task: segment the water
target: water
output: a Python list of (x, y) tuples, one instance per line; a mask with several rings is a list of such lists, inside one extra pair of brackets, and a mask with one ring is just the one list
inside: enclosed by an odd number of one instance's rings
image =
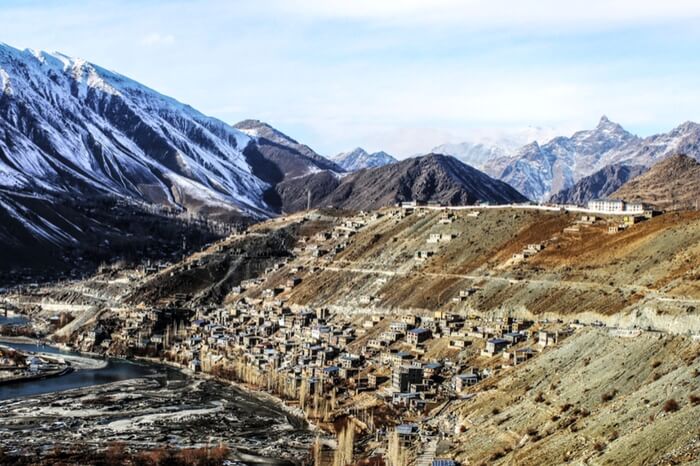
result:
[[(185, 377), (182, 373), (169, 367), (155, 364), (138, 363), (122, 360), (109, 360), (107, 366), (101, 369), (90, 370), (84, 369), (76, 370), (69, 374), (62, 376), (24, 382), (17, 382), (0, 385), (0, 400), (4, 400), (72, 389), (143, 377), (160, 375), (168, 380), (179, 380)], [(62, 351), (57, 348), (48, 346), (37, 346), (33, 344), (28, 344), (4, 342), (0, 340), (0, 344), (24, 351), (42, 352), (56, 354), (78, 355), (77, 353)]]
[(0, 325), (17, 326), (26, 324), (30, 321), (24, 316), (18, 315), (7, 317), (3, 316), (5, 315), (0, 315)]

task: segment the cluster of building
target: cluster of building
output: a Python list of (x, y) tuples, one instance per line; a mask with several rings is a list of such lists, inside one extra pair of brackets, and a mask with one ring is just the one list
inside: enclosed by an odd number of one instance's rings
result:
[[(342, 250), (365, 225), (380, 218), (382, 213), (362, 214), (337, 224), (331, 231), (320, 232), (299, 242), (292, 253), (298, 258), (308, 257), (309, 261), (296, 261), (292, 268), (285, 259), (269, 267), (257, 278), (242, 281), (230, 294), (240, 296), (234, 303), (223, 307), (184, 309), (175, 307), (122, 309), (120, 321), (125, 323), (117, 332), (97, 326), (82, 336), (87, 342), (109, 348), (125, 348), (148, 354), (164, 354), (195, 371), (211, 372), (234, 363), (243, 364), (262, 374), (275, 374), (278, 390), (284, 393), (296, 393), (302, 389), (311, 394), (321, 384), (343, 387), (349, 394), (361, 391), (376, 391), (377, 396), (399, 408), (420, 411), (429, 403), (460, 395), (469, 387), (503, 368), (519, 364), (534, 356), (538, 350), (557, 340), (559, 334), (533, 331), (533, 322), (509, 318), (494, 321), (442, 311), (424, 316), (409, 314), (396, 317), (367, 314), (360, 322), (346, 315), (336, 315), (328, 309), (287, 306), (283, 297), (300, 284), (305, 273), (314, 273), (320, 257), (325, 261)], [(455, 235), (451, 233), (433, 233), (426, 242), (431, 243), (450, 241)], [(440, 340), (446, 343), (447, 355), (433, 355), (430, 350), (432, 343)], [(466, 300), (479, 290), (470, 288), (461, 291), (452, 300), (458, 302)], [(545, 245), (532, 243), (522, 252), (525, 257), (542, 250)], [(286, 273), (286, 279), (273, 281), (277, 286), (266, 285), (270, 276)], [(443, 212), (440, 223), (451, 223), (455, 217), (452, 212)], [(359, 305), (371, 305), (374, 297), (368, 294), (359, 299)], [(417, 251), (416, 259), (430, 258), (431, 252)], [(390, 213), (412, 211), (405, 206)]]
[[(559, 323), (538, 322), (510, 317), (491, 319), (444, 310), (425, 315), (407, 314), (402, 315), (337, 312), (329, 308), (288, 305), (286, 299), (300, 284), (348, 246), (361, 229), (384, 214), (361, 214), (334, 225), (333, 230), (314, 233), (300, 240), (292, 251), (293, 260), (280, 260), (267, 268), (260, 276), (242, 281), (231, 290), (229, 304), (221, 306), (181, 307), (175, 305), (116, 309), (121, 327), (113, 330), (102, 321), (82, 336), (81, 347), (96, 345), (111, 351), (125, 350), (147, 355), (164, 355), (195, 372), (228, 373), (247, 381), (247, 374), (255, 374), (257, 382), (290, 399), (299, 399), (300, 393), (327, 393), (331, 389), (343, 401), (361, 392), (371, 393), (400, 413), (398, 420), (416, 420), (423, 411), (439, 402), (466, 396), (472, 386), (500, 371), (523, 363), (571, 332)], [(456, 234), (430, 233), (427, 244), (450, 242)], [(452, 298), (452, 303), (461, 303), (480, 291), (476, 288), (466, 288)], [(422, 215), (406, 206), (388, 213), (390, 218), (399, 215)], [(523, 258), (541, 251), (545, 244), (530, 244), (522, 251)], [(455, 218), (453, 212), (445, 211), (440, 216), (440, 224), (451, 224)], [(370, 294), (359, 298), (359, 307), (370, 306), (376, 298)], [(432, 255), (432, 251), (416, 251), (415, 258), (423, 261)], [(475, 210), (469, 216), (479, 216)]]

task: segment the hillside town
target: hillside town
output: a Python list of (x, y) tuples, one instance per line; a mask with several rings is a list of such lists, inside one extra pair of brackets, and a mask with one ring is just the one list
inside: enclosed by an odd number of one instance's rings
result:
[[(256, 276), (231, 287), (224, 304), (193, 304), (193, 296), (183, 292), (172, 293), (154, 303), (122, 304), (109, 309), (109, 318), (85, 321), (63, 345), (68, 348), (119, 357), (129, 356), (164, 362), (196, 375), (212, 376), (276, 396), (292, 414), (306, 419), (326, 434), (317, 438), (314, 445), (317, 464), (331, 464), (344, 448), (362, 457), (386, 460), (391, 456), (422, 457), (418, 464), (458, 464), (440, 454), (455, 436), (469, 427), (457, 416), (440, 417), (455, 401), (472, 399), (490, 379), (536, 359), (584, 328), (605, 328), (603, 322), (572, 319), (524, 318), (506, 309), (498, 313), (483, 313), (474, 304), (482, 291), (478, 286), (462, 288), (435, 311), (391, 312), (376, 309), (379, 295), (363, 294), (353, 298), (339, 311), (337, 306), (296, 305), (288, 297), (306, 281), (344, 262), (337, 256), (353, 246), (358, 234), (374, 224), (413, 221), (431, 215), (436, 219), (414, 261), (406, 266), (418, 273), (445, 246), (461, 236), (456, 221), (478, 221), (487, 205), (467, 210), (412, 202), (392, 208), (332, 219), (331, 227), (303, 237), (281, 258), (263, 253), (269, 265)], [(106, 266), (101, 272), (114, 283), (147, 282), (206, 267), (218, 253), (248, 254), (231, 246), (230, 239), (211, 245), (181, 264), (147, 263), (137, 270), (118, 270)], [(635, 205), (592, 206), (594, 212), (609, 210), (608, 216), (588, 213), (575, 219), (560, 234), (576, 235), (595, 224), (601, 232), (632, 227), (659, 214)], [(508, 261), (514, 268), (552, 246), (546, 241), (527, 244)], [(65, 312), (48, 316), (44, 330), (68, 327), (75, 317)], [(612, 329), (611, 336), (638, 336), (644, 329)], [(302, 224), (322, 220), (324, 215), (311, 213), (298, 219)], [(261, 234), (254, 230), (233, 235), (236, 240)], [(6, 307), (22, 310), (21, 300), (7, 300)], [(387, 275), (377, 270), (377, 284), (386, 285)], [(517, 207), (499, 207), (502, 212), (517, 211)], [(358, 431), (348, 438), (346, 432), (349, 428)]]

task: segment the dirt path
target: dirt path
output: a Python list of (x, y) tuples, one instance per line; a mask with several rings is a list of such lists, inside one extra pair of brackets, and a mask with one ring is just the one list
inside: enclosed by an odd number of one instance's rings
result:
[(484, 275), (446, 273), (411, 271), (384, 270), (361, 267), (348, 267), (328, 266), (320, 265), (321, 270), (336, 272), (346, 272), (362, 274), (373, 274), (387, 276), (405, 276), (414, 275), (448, 279), (462, 279), (476, 281), (497, 282), (511, 284), (536, 285), (550, 287), (567, 287), (583, 291), (590, 290), (602, 290), (610, 292), (616, 290), (620, 290), (630, 293), (642, 293), (645, 297), (667, 302), (675, 302), (693, 304), (700, 304), (700, 299), (672, 296), (644, 286), (634, 285), (621, 285), (611, 286), (606, 284), (576, 281), (536, 279), (521, 279)]

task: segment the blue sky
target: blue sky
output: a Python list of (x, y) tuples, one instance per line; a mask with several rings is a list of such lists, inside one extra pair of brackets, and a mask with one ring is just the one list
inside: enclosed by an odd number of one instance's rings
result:
[(58, 51), (85, 59), (128, 76), (232, 124), (244, 118), (261, 118), (326, 155), (359, 146), (405, 156), (425, 151), (443, 142), (508, 138), (523, 142), (594, 126), (602, 113), (641, 136), (668, 130), (686, 120), (700, 121), (700, 1), (593, 0), (583, 1), (388, 0), (114, 1), (4, 1), (0, 2), (0, 40), (15, 47)]

